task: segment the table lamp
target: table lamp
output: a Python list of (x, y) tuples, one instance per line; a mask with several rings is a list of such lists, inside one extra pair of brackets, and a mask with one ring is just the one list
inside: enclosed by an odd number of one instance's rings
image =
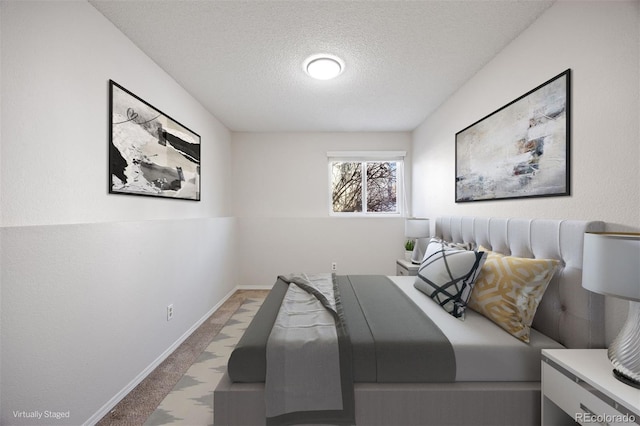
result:
[(640, 233), (586, 233), (584, 239), (583, 273), (582, 286), (591, 291), (609, 296), (629, 300), (629, 310), (627, 319), (620, 332), (608, 348), (608, 356), (614, 367), (613, 374), (619, 380), (636, 388), (640, 388)]
[(424, 251), (418, 239), (430, 237), (431, 235), (429, 219), (423, 218), (407, 218), (405, 221), (405, 237), (416, 239), (411, 258), (411, 262), (415, 264), (420, 264), (424, 255)]

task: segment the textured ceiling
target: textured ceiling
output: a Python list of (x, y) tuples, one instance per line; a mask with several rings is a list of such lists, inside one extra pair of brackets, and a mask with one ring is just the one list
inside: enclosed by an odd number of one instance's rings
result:
[[(443, 1), (319, 1), (311, 0), (195, 1), (89, 0), (95, 7), (226, 126), (234, 131), (411, 131), (504, 47), (534, 21), (553, 1), (491, 0)], [(317, 82), (305, 74), (302, 65), (306, 57), (318, 53), (328, 53), (342, 57), (346, 69), (337, 79)]]

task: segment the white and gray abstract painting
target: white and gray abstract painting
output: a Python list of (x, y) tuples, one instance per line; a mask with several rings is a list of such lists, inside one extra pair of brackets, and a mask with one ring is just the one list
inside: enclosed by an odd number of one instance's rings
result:
[(557, 195), (569, 195), (568, 147), (569, 139), (568, 125), (569, 105), (569, 69), (502, 108), (456, 134), (456, 202)]

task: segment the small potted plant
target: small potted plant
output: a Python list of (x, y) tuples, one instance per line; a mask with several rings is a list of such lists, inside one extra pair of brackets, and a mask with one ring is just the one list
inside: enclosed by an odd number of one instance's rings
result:
[(415, 245), (415, 241), (413, 240), (407, 240), (405, 244), (405, 260), (410, 261), (412, 257), (412, 253), (414, 249)]

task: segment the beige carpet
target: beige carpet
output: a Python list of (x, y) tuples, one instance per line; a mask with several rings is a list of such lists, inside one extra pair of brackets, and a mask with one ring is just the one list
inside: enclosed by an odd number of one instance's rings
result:
[(235, 293), (173, 353), (130, 393), (107, 415), (98, 424), (99, 426), (122, 425), (183, 425), (196, 426), (213, 424), (213, 391), (217, 382), (226, 369), (226, 361), (230, 352), (266, 296), (266, 291), (243, 290)]

